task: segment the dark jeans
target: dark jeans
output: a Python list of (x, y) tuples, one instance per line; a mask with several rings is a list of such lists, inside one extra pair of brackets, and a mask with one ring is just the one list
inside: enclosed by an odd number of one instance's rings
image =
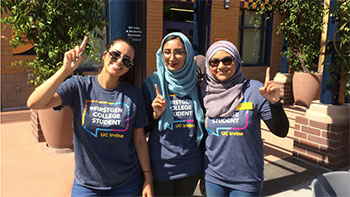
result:
[(192, 196), (197, 185), (198, 181), (201, 176), (201, 174), (197, 174), (195, 175), (179, 179), (167, 181), (154, 181), (154, 192), (155, 196)]

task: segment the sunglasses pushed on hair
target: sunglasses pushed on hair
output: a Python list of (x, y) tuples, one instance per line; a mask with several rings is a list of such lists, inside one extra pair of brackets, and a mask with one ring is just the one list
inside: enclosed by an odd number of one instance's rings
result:
[[(107, 51), (111, 56), (111, 61), (113, 62), (117, 62), (121, 57), (121, 53), (117, 51), (108, 51), (107, 49)], [(123, 57), (122, 60), (123, 65), (128, 68), (132, 68), (134, 65), (133, 61), (130, 59), (126, 57)]]
[(209, 60), (209, 64), (211, 67), (215, 67), (219, 66), (219, 65), (221, 61), (225, 66), (227, 66), (231, 65), (234, 59), (233, 57), (228, 56), (226, 57), (225, 57), (221, 59), (215, 58), (211, 58), (213, 59)]

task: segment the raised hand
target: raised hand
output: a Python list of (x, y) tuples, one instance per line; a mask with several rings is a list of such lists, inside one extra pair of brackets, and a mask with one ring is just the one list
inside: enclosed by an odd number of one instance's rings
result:
[(154, 84), (156, 91), (157, 96), (155, 98), (152, 103), (153, 113), (153, 117), (156, 121), (157, 118), (158, 120), (161, 115), (162, 115), (166, 108), (167, 104), (164, 98), (161, 94), (157, 85), (158, 84)]
[(89, 38), (85, 36), (80, 46), (76, 46), (75, 48), (65, 52), (64, 56), (63, 65), (67, 71), (72, 72), (77, 69), (83, 60), (83, 58), (82, 54), (87, 43), (88, 39)]
[(275, 103), (273, 102), (278, 102), (280, 98), (280, 88), (276, 85), (275, 85), (273, 81), (270, 81), (270, 67), (267, 67), (266, 72), (265, 82), (263, 87), (259, 88), (259, 90), (260, 94), (270, 102)]

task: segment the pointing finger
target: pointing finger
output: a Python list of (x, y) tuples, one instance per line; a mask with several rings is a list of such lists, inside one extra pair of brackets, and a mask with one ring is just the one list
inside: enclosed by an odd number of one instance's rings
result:
[(85, 36), (83, 41), (82, 42), (80, 46), (80, 52), (81, 54), (84, 50), (88, 40), (88, 38), (89, 37)]
[(266, 72), (265, 80), (265, 84), (267, 84), (270, 80), (270, 67), (267, 67)]
[(161, 96), (161, 93), (160, 92), (157, 84), (154, 84), (156, 91), (157, 96)]

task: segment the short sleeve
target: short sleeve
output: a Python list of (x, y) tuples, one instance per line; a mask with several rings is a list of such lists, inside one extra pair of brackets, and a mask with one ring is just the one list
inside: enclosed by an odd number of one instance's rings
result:
[(58, 106), (53, 109), (58, 110), (59, 110), (66, 106), (73, 108), (74, 102), (74, 98), (78, 97), (77, 96), (77, 77), (73, 76), (62, 83), (59, 87), (56, 92), (60, 97), (62, 101), (62, 102), (61, 106)]

